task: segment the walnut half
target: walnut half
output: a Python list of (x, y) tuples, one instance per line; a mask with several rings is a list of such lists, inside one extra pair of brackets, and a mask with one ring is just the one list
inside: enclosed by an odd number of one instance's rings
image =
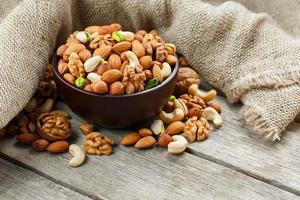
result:
[(203, 118), (200, 118), (198, 121), (197, 117), (193, 117), (188, 120), (187, 119), (186, 125), (184, 129), (184, 137), (190, 142), (198, 141), (202, 141), (208, 138), (209, 132), (209, 124), (207, 120)]
[(175, 94), (178, 95), (183, 94), (188, 92), (188, 89), (190, 85), (195, 84), (199, 85), (201, 81), (200, 80), (199, 76), (192, 68), (188, 67), (180, 67), (178, 71), (178, 76), (175, 90)]

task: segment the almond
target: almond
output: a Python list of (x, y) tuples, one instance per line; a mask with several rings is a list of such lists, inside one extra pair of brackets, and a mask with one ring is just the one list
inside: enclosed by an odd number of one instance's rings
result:
[(74, 85), (75, 83), (75, 78), (72, 74), (68, 73), (65, 73), (63, 76), (63, 77), (69, 84)]
[(135, 35), (135, 39), (141, 42), (143, 41), (144, 36), (141, 34), (136, 33)]
[(94, 54), (93, 52), (93, 56), (99, 56), (105, 60), (107, 59), (112, 49), (112, 47), (108, 45), (101, 45), (99, 48), (95, 49)]
[(88, 91), (89, 92), (93, 92), (93, 90), (91, 84), (87, 84), (84, 88), (84, 90)]
[(120, 95), (124, 94), (124, 85), (120, 82), (119, 81), (112, 83), (109, 87), (109, 94), (114, 95)]
[(163, 75), (161, 70), (159, 66), (155, 64), (153, 67), (152, 71), (153, 77), (154, 78), (155, 78), (160, 82), (164, 81), (163, 80)]
[(69, 72), (68, 65), (66, 62), (63, 61), (59, 63), (58, 66), (58, 70), (61, 75), (65, 74), (65, 73)]
[(99, 30), (102, 28), (99, 26), (88, 26), (90, 27), (86, 27), (85, 30), (85, 31), (91, 34), (95, 33), (96, 32), (100, 33), (99, 32)]
[(161, 134), (159, 137), (158, 141), (158, 145), (161, 147), (164, 147), (165, 148), (169, 146), (167, 145), (173, 141), (171, 136), (168, 134)]
[(194, 107), (190, 109), (187, 114), (188, 118), (191, 118), (195, 116), (196, 117), (199, 119), (201, 118), (202, 113), (202, 109), (201, 109), (197, 107)]
[(139, 61), (141, 65), (142, 65), (144, 70), (147, 69), (151, 68), (152, 64), (153, 64), (152, 57), (150, 56), (144, 56), (140, 58), (139, 57)]
[(101, 76), (103, 73), (111, 69), (111, 68), (108, 62), (105, 62), (103, 63), (99, 65), (98, 64), (97, 74)]
[(150, 129), (146, 128), (143, 128), (139, 130), (139, 134), (144, 137), (147, 136), (151, 136), (152, 135), (152, 131)]
[(60, 46), (57, 50), (57, 55), (61, 57), (63, 57), (63, 55), (65, 51), (68, 47), (68, 46), (64, 44)]
[(150, 148), (155, 145), (156, 141), (154, 137), (152, 136), (145, 136), (147, 137), (143, 137), (139, 140), (137, 142), (135, 145), (136, 148), (141, 149), (145, 149)]
[(180, 121), (178, 121), (171, 123), (167, 128), (166, 133), (170, 135), (178, 134), (182, 132), (185, 127), (185, 124), (184, 123)]
[(98, 30), (99, 35), (102, 35), (111, 34), (115, 31), (117, 30), (113, 27), (109, 25), (103, 25), (105, 26), (101, 26)]
[(136, 55), (136, 56), (140, 58), (141, 57), (145, 55), (145, 50), (142, 44), (138, 40), (134, 40), (132, 43), (132, 50)]
[(69, 147), (69, 143), (66, 141), (58, 141), (54, 142), (49, 145), (48, 144), (47, 150), (48, 152), (53, 153), (62, 153), (67, 151)]
[(108, 92), (108, 87), (106, 83), (103, 81), (101, 80), (95, 83), (92, 83), (91, 86), (92, 91), (99, 94), (104, 94)]
[(90, 56), (92, 56), (90, 51), (86, 49), (82, 50), (84, 51), (79, 52), (79, 54), (78, 54), (80, 58), (80, 59), (83, 63), (90, 58), (92, 57)]
[(116, 69), (111, 69), (107, 71), (102, 74), (102, 80), (109, 84), (114, 82), (122, 80), (122, 76), (123, 78), (121, 71)]
[(120, 56), (116, 54), (113, 54), (109, 57), (108, 62), (112, 69), (116, 69), (120, 70), (122, 63)]
[(30, 144), (36, 140), (41, 138), (40, 137), (40, 136), (36, 134), (32, 133), (25, 133), (18, 135), (16, 138), (19, 143), (26, 144)]
[(112, 51), (116, 52), (117, 53), (121, 53), (125, 51), (127, 51), (131, 49), (132, 43), (127, 41), (123, 41), (121, 42), (120, 42), (116, 44), (112, 47)]
[(120, 143), (125, 146), (133, 145), (136, 144), (137, 140), (138, 142), (142, 136), (139, 133), (133, 132), (132, 133), (126, 134), (123, 138)]
[(126, 55), (126, 50), (124, 53), (123, 51), (120, 55), (121, 60), (124, 62), (124, 61), (128, 61), (128, 59)]
[(64, 55), (65, 55), (69, 56), (70, 54), (76, 52), (74, 53), (78, 53), (84, 50), (86, 47), (82, 44), (76, 43), (74, 43), (71, 45), (65, 50)]
[(37, 139), (39, 140), (35, 140), (32, 144), (32, 146), (34, 150), (39, 152), (42, 151), (46, 151), (47, 147), (48, 147), (49, 143), (47, 140), (43, 139)]

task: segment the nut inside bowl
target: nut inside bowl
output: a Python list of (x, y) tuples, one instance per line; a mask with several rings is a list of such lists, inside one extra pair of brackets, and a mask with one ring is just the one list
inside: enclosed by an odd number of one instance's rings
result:
[(58, 94), (61, 98), (74, 112), (82, 117), (86, 120), (107, 128), (121, 128), (130, 127), (143, 122), (150, 118), (154, 117), (156, 115), (162, 110), (163, 106), (168, 100), (173, 93), (177, 79), (178, 67), (178, 58), (176, 54), (177, 61), (175, 65), (173, 66), (171, 74), (160, 84), (153, 88), (136, 93), (115, 96), (107, 94), (104, 95), (92, 93), (81, 89), (74, 86), (65, 81), (58, 71), (58, 56), (54, 54), (52, 61), (54, 72), (54, 79), (56, 83), (58, 91)]

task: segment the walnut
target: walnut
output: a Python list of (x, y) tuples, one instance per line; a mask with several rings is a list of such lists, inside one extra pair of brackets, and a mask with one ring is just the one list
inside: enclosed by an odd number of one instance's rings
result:
[(144, 89), (145, 84), (146, 76), (141, 66), (137, 65), (134, 68), (129, 65), (127, 65), (124, 70), (123, 74), (123, 78), (122, 82), (124, 85), (126, 94), (131, 94), (135, 92), (136, 91), (143, 91)]
[(37, 124), (38, 128), (38, 132), (40, 136), (49, 141), (65, 140), (66, 139), (71, 135), (71, 125), (67, 118), (57, 113), (44, 113), (38, 117)]
[(198, 121), (197, 117), (193, 117), (186, 121), (186, 125), (184, 129), (184, 137), (190, 142), (198, 141), (202, 141), (208, 138), (209, 132), (209, 125), (208, 121), (204, 118), (200, 118)]
[(81, 76), (82, 77), (86, 76), (85, 75), (85, 70), (83, 64), (80, 59), (80, 58), (77, 53), (71, 53), (70, 58), (69, 56), (68, 68), (70, 72), (73, 76), (77, 77), (77, 78)]
[(175, 94), (178, 95), (183, 94), (188, 92), (188, 89), (190, 85), (195, 84), (199, 85), (201, 81), (200, 80), (199, 76), (192, 68), (186, 67), (180, 67), (178, 71), (178, 76), (175, 90)]
[(105, 35), (100, 35), (96, 37), (91, 41), (89, 45), (91, 49), (96, 49), (100, 47), (102, 45), (107, 45), (112, 46), (117, 43), (116, 42), (111, 35), (112, 34), (109, 34)]
[(97, 132), (92, 132), (88, 134), (85, 139), (84, 146), (85, 151), (89, 154), (96, 155), (110, 155), (112, 151), (112, 146), (114, 143), (114, 141), (110, 138), (101, 133)]
[(53, 78), (53, 68), (52, 64), (47, 64), (46, 67), (44, 75), (43, 80), (48, 81), (52, 80)]
[(201, 97), (197, 96), (195, 96), (187, 94), (184, 94), (179, 97), (186, 105), (188, 109), (189, 110), (195, 107), (196, 107), (202, 110), (207, 107), (207, 106), (205, 102)]
[(155, 57), (157, 61), (161, 62), (161, 63), (165, 61), (168, 54), (167, 51), (166, 51), (164, 46), (160, 43), (156, 49), (156, 57)]
[(38, 86), (37, 95), (42, 98), (49, 98), (53, 96), (55, 96), (56, 92), (56, 87), (53, 83), (48, 81), (42, 81), (44, 80), (40, 81)]

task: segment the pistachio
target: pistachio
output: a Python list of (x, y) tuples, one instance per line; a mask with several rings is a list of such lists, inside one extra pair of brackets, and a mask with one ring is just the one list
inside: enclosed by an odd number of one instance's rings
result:
[(171, 74), (172, 70), (170, 65), (168, 64), (170, 63), (165, 62), (162, 64), (162, 69), (161, 70), (164, 80), (166, 78)]
[(86, 82), (85, 78), (81, 77), (78, 77), (75, 81), (75, 86), (79, 88), (84, 88), (85, 84), (86, 86)]
[(95, 56), (90, 58), (84, 63), (84, 68), (86, 72), (91, 72), (95, 70), (95, 69), (99, 64), (104, 62), (104, 60), (99, 56)]
[(100, 80), (101, 80), (101, 76), (96, 73), (92, 72), (87, 75), (87, 79), (91, 81), (91, 83), (94, 83)]
[(136, 35), (132, 32), (128, 31), (119, 31), (120, 35), (122, 36), (124, 40), (129, 41), (130, 41), (130, 42), (134, 40), (135, 36)]
[(148, 82), (147, 82), (145, 86), (145, 90), (152, 88), (158, 85), (158, 80), (155, 78), (150, 79)]
[(166, 43), (164, 46), (164, 47), (168, 53), (170, 55), (174, 55), (176, 51), (176, 46), (174, 44), (170, 43)]
[(163, 133), (164, 133), (164, 125), (162, 120), (160, 120), (158, 119), (154, 121), (151, 125), (151, 129), (155, 135), (159, 135)]
[(123, 36), (121, 35), (120, 31), (115, 31), (117, 32), (113, 32), (112, 35), (113, 39), (114, 39), (118, 42), (120, 42), (124, 40)]
[(90, 34), (84, 31), (79, 31), (81, 32), (77, 32), (75, 36), (76, 39), (85, 44), (89, 43), (91, 41), (91, 37)]

